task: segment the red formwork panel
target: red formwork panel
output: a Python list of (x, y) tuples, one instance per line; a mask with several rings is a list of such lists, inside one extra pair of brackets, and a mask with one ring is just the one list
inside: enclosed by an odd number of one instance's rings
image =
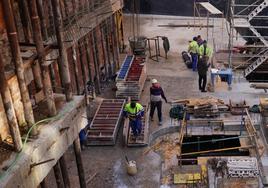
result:
[(104, 99), (99, 106), (91, 123), (89, 127), (86, 132), (87, 132), (87, 141), (86, 145), (115, 145), (117, 135), (121, 121), (125, 100), (119, 99)]

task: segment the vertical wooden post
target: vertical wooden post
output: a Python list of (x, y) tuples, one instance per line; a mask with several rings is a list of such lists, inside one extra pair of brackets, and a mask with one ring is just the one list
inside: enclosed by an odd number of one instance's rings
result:
[(68, 173), (68, 171), (66, 163), (65, 154), (63, 154), (63, 155), (59, 160), (61, 170), (62, 174), (63, 181), (65, 186), (65, 188), (70, 188), (70, 181)]
[(49, 188), (48, 184), (47, 183), (47, 178), (46, 176), (40, 184), (40, 187), (43, 188)]
[(88, 104), (88, 100), (87, 95), (88, 97), (87, 86), (86, 72), (85, 69), (86, 69), (83, 59), (83, 52), (82, 47), (83, 43), (82, 42), (78, 42), (79, 54), (81, 67), (82, 73), (83, 82), (84, 86), (85, 102), (86, 106)]
[(105, 50), (104, 39), (103, 30), (103, 26), (99, 25), (100, 30), (101, 42), (102, 51), (104, 59), (104, 64), (106, 79), (108, 75), (109, 77), (111, 76), (108, 71), (107, 68), (107, 64), (108, 60), (107, 57), (108, 57)]
[(3, 103), (5, 110), (9, 126), (10, 131), (14, 146), (15, 151), (20, 151), (22, 148), (22, 144), (21, 137), (14, 109), (10, 92), (5, 75), (4, 66), (1, 53), (0, 54), (0, 90), (2, 98)]
[(58, 188), (64, 188), (64, 183), (62, 178), (62, 174), (59, 162), (57, 162), (53, 168), (54, 169), (54, 173), (57, 185)]
[[(98, 63), (98, 59), (96, 49), (97, 45), (95, 40), (94, 29), (91, 34), (91, 43), (92, 41), (91, 45), (92, 44), (94, 61), (95, 75), (94, 82), (96, 81), (96, 90), (99, 95), (101, 93), (100, 86), (99, 68)], [(96, 77), (96, 80), (95, 79)]]
[[(27, 122), (28, 126), (32, 126), (35, 122), (32, 107), (27, 87), (25, 81), (23, 63), (20, 52), (20, 50), (18, 38), (16, 31), (13, 12), (11, 6), (10, 0), (2, 0), (3, 4), (4, 14), (9, 41), (14, 62), (16, 70), (16, 73), (18, 80), (23, 105), (25, 118)], [(37, 129), (35, 128), (33, 129), (32, 130), (32, 135), (37, 135)]]
[(112, 15), (111, 18), (111, 25), (113, 37), (113, 41), (114, 51), (113, 51), (115, 58), (117, 70), (118, 69), (120, 68), (119, 61), (119, 48), (118, 43), (119, 43), (117, 35), (117, 29), (115, 21), (115, 17), (114, 16), (116, 15)]
[(44, 59), (44, 46), (41, 33), (40, 21), (37, 12), (36, 1), (34, 0), (28, 0), (28, 2), (32, 23), (34, 42), (35, 42), (38, 55), (38, 60), (41, 66), (42, 73), (43, 79), (44, 90), (46, 98), (47, 105), (49, 114), (49, 116), (53, 116), (57, 113), (55, 104), (54, 99), (53, 92), (51, 84), (51, 82), (49, 74), (49, 69)]
[(85, 39), (86, 54), (88, 67), (88, 73), (89, 81), (92, 81), (91, 67), (90, 60), (91, 62), (90, 57), (90, 48), (88, 40), (88, 38)]
[(108, 37), (109, 45), (111, 48), (113, 64), (111, 65), (113, 66), (112, 71), (114, 68), (115, 67), (116, 67), (115, 57), (114, 50), (115, 46), (114, 48), (113, 37), (112, 28), (111, 28), (112, 26), (110, 20), (110, 18), (107, 18), (106, 20), (108, 31), (108, 35), (107, 33)]
[(106, 50), (108, 62), (108, 67), (109, 65), (108, 69), (109, 75), (112, 76), (114, 74), (111, 63), (110, 50), (109, 41), (108, 34), (108, 30), (107, 26), (108, 28), (106, 21), (105, 23), (104, 34), (104, 38), (106, 46)]
[(70, 77), (69, 66), (68, 61), (67, 54), (63, 40), (63, 29), (62, 17), (60, 13), (59, 4), (59, 0), (51, 0), (51, 2), (53, 10), (54, 20), (56, 32), (57, 41), (59, 50), (59, 66), (61, 79), (64, 89), (64, 91), (66, 98), (67, 101), (71, 101), (72, 99), (71, 81)]
[(26, 6), (28, 6), (26, 1), (18, 1), (20, 14), (21, 20), (22, 25), (23, 29), (25, 42), (30, 43), (31, 41), (31, 36), (32, 38), (31, 32), (31, 28), (29, 22), (30, 24), (30, 17), (28, 11), (28, 7)]
[(80, 87), (79, 78), (79, 74), (77, 64), (77, 55), (76, 51), (76, 47), (75, 43), (72, 47), (72, 51), (73, 53), (72, 55), (73, 59), (73, 63), (75, 71), (75, 79), (77, 91), (77, 95), (80, 95), (81, 94)]
[(41, 24), (41, 31), (42, 33), (43, 39), (47, 40), (48, 38), (47, 28), (46, 23), (44, 12), (43, 5), (43, 0), (37, 0), (36, 3), (37, 1), (37, 6), (38, 14), (40, 18)]
[(79, 178), (80, 186), (82, 188), (86, 188), (86, 184), (84, 171), (83, 166), (81, 152), (80, 141), (78, 137), (76, 140), (75, 138), (74, 144), (73, 142), (75, 154), (77, 166)]

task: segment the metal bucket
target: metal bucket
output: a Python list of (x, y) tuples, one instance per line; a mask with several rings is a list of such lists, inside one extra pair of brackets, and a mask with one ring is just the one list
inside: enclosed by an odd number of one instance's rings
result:
[(143, 36), (138, 36), (140, 37), (129, 37), (129, 43), (132, 50), (133, 51), (136, 49), (145, 49), (147, 45), (147, 38)]
[(137, 173), (137, 169), (136, 162), (132, 160), (128, 162), (127, 165), (127, 173), (132, 176), (136, 175)]

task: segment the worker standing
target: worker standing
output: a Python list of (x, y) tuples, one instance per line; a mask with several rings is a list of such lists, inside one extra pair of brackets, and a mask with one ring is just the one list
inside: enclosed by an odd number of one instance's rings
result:
[(164, 99), (167, 104), (167, 100), (164, 94), (164, 92), (160, 85), (160, 84), (156, 79), (152, 79), (152, 85), (150, 89), (150, 101), (151, 105), (150, 112), (150, 117), (151, 121), (153, 121), (153, 117), (155, 109), (156, 108), (157, 108), (159, 123), (159, 125), (162, 125), (162, 98)]
[(141, 120), (144, 115), (144, 110), (142, 105), (133, 100), (131, 100), (131, 102), (125, 105), (124, 112), (124, 116), (128, 118), (129, 118), (129, 124), (132, 130), (133, 134), (135, 138), (141, 134), (142, 128), (142, 122)]
[(192, 58), (192, 67), (193, 71), (196, 71), (197, 69), (198, 55), (199, 51), (199, 47), (197, 41), (197, 37), (195, 37), (194, 36), (193, 41), (191, 41), (188, 48), (188, 52), (189, 52)]
[(170, 49), (170, 46), (169, 41), (167, 37), (162, 37), (163, 42), (163, 46), (165, 53), (165, 57), (167, 60), (167, 54)]
[(206, 88), (207, 78), (207, 72), (209, 65), (210, 67), (209, 59), (211, 58), (212, 54), (212, 49), (207, 46), (207, 42), (208, 41), (204, 40), (202, 45), (200, 46), (199, 51), (199, 59), (197, 67), (198, 71), (199, 79), (199, 90), (201, 90), (201, 92), (206, 92)]
[(201, 46), (203, 44), (203, 40), (200, 34), (199, 36), (198, 34), (197, 39), (198, 46)]

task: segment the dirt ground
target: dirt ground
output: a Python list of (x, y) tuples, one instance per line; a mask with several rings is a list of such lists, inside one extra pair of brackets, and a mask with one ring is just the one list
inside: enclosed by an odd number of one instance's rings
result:
[[(217, 84), (214, 93), (202, 93), (198, 90), (197, 73), (192, 71), (186, 67), (181, 58), (181, 51), (186, 49), (189, 41), (192, 37), (200, 34), (206, 36), (206, 29), (198, 30), (183, 28), (160, 28), (157, 24), (172, 24), (187, 22), (185, 19), (170, 17), (145, 16), (141, 18), (141, 33), (148, 37), (167, 35), (171, 45), (171, 50), (168, 55), (168, 59), (161, 58), (159, 62), (149, 60), (147, 64), (148, 76), (142, 95), (141, 103), (146, 104), (149, 102), (149, 95), (150, 79), (155, 78), (160, 82), (165, 92), (168, 101), (192, 97), (215, 96), (227, 101), (231, 98), (234, 100), (240, 100), (245, 99), (251, 104), (257, 104), (260, 96), (265, 96), (264, 92), (260, 90), (255, 90), (249, 87), (249, 83), (242, 77), (240, 73), (235, 73), (233, 81), (232, 90), (228, 91), (226, 83), (221, 83)], [(122, 146), (122, 126), (118, 135), (116, 146), (109, 147), (88, 147), (84, 149), (82, 153), (83, 163), (86, 174), (86, 179), (90, 179), (91, 175), (95, 175), (88, 184), (88, 187), (97, 188), (154, 188), (160, 186), (161, 164), (161, 159), (159, 155), (153, 152), (149, 152), (146, 156), (142, 156), (143, 151), (147, 148), (126, 148)], [(72, 187), (79, 187), (79, 183), (73, 149), (71, 147), (67, 152), (68, 168), (71, 181)], [(138, 175), (132, 178), (126, 174), (125, 164), (125, 154), (131, 160), (136, 160), (138, 168)], [(161, 127), (170, 126), (170, 120), (168, 115), (170, 107), (170, 104), (163, 104), (163, 117), (164, 123)], [(125, 36), (127, 45), (127, 39), (131, 34), (128, 16), (125, 19)], [(150, 124), (150, 132), (160, 129), (157, 118), (155, 113), (154, 121)], [(114, 92), (111, 88), (107, 88), (105, 94), (104, 98), (113, 98)], [(52, 171), (50, 175), (51, 183), (51, 187), (55, 187), (55, 182)], [(160, 41), (161, 54), (164, 55), (162, 48), (162, 41)], [(219, 36), (217, 40), (223, 40)], [(126, 55), (123, 53), (122, 58)]]

